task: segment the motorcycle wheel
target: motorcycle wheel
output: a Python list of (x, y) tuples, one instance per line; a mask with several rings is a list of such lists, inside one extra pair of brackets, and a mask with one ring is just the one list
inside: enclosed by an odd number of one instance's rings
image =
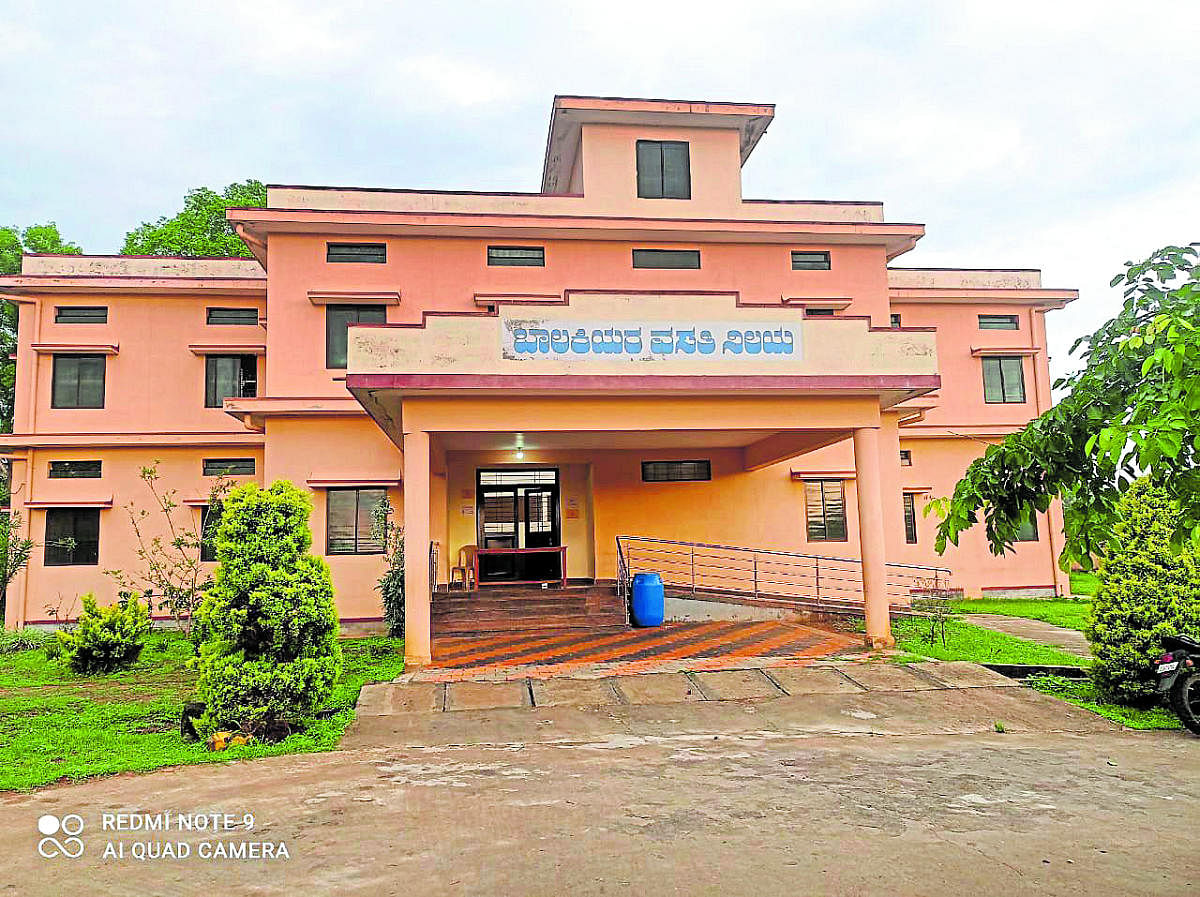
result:
[(1179, 677), (1172, 687), (1170, 694), (1170, 703), (1172, 708), (1186, 727), (1195, 734), (1200, 735), (1200, 671), (1195, 671)]

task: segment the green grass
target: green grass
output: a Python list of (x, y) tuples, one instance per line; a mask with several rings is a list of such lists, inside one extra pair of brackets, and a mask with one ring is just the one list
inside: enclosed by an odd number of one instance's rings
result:
[(179, 633), (153, 633), (137, 664), (130, 671), (86, 678), (71, 673), (61, 661), (48, 661), (42, 651), (26, 651), (0, 656), (0, 790), (26, 790), (60, 780), (76, 780), (128, 771), (334, 749), (351, 721), (360, 690), (366, 683), (391, 680), (403, 670), (402, 641), (383, 637), (343, 640), (344, 669), (328, 705), (335, 712), (275, 745), (258, 744), (215, 752), (183, 739), (178, 728), (183, 704), (194, 696), (194, 674), (184, 666), (191, 653), (189, 642)]
[(1099, 584), (1099, 579), (1096, 573), (1089, 572), (1070, 572), (1070, 586), (1073, 595), (1092, 597), (1096, 596)]
[(928, 639), (929, 623), (923, 620), (902, 619), (893, 621), (893, 632), (900, 650), (939, 660), (952, 661), (964, 660), (980, 663), (1033, 664), (1080, 667), (1086, 665), (1086, 659), (1054, 648), (984, 629), (961, 620), (951, 619), (946, 622), (946, 646), (938, 639), (931, 644)]
[(1091, 601), (1063, 599), (984, 599), (956, 601), (953, 605), (955, 613), (990, 613), (1038, 620), (1082, 632), (1086, 628), (1091, 609)]
[(1175, 714), (1165, 707), (1159, 706), (1142, 709), (1129, 707), (1108, 702), (1100, 696), (1091, 680), (1072, 680), (1057, 676), (1042, 676), (1029, 679), (1028, 684), (1037, 690), (1091, 711), (1131, 729), (1146, 730), (1176, 730), (1184, 728)]

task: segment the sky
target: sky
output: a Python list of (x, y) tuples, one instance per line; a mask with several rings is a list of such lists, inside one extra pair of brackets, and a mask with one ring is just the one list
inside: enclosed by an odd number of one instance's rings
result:
[(550, 102), (556, 93), (776, 103), (776, 118), (743, 171), (744, 196), (756, 198), (882, 200), (888, 221), (924, 223), (928, 233), (898, 265), (1042, 268), (1044, 286), (1079, 288), (1081, 300), (1049, 316), (1052, 373), (1070, 370), (1069, 344), (1115, 312), (1121, 296), (1107, 284), (1127, 260), (1142, 258), (1161, 245), (1200, 240), (1200, 5), (1195, 0), (943, 2), (652, 2), (308, 2), (287, 0), (95, 3), (0, 0), (0, 79), (4, 98), (0, 142), (0, 223), (20, 226), (52, 220), (88, 253), (115, 253), (136, 224), (177, 211), (188, 188), (254, 178), (270, 183), (488, 190), (538, 190)]

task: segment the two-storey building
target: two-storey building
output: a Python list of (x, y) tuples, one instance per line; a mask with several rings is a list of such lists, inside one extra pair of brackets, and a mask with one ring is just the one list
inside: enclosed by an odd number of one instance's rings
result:
[(112, 601), (117, 588), (105, 570), (137, 567), (137, 546), (124, 505), (150, 503), (139, 470), (156, 462), (163, 482), (200, 521), (215, 475), (264, 482), (286, 478), (314, 492), (313, 545), (330, 563), (343, 620), (379, 620), (380, 547), (371, 530), (371, 510), (386, 498), (406, 528), (407, 654), (415, 664), (430, 659), (432, 591), (449, 583), (613, 581), (639, 566), (697, 590), (866, 601), (869, 639), (887, 641), (889, 602), (905, 600), (932, 576), (975, 594), (1005, 591), (1064, 592), (1067, 582), (1058, 565), (1060, 510), (1030, 522), (1026, 540), (1009, 557), (992, 557), (978, 531), (941, 558), (932, 550), (934, 522), (921, 512), (928, 497), (948, 494), (972, 458), (1050, 406), (1044, 313), (1075, 298), (1075, 291), (1044, 289), (1037, 271), (918, 269), (893, 264), (924, 234), (922, 225), (885, 221), (881, 203), (743, 199), (740, 170), (774, 116), (770, 105), (562, 97), (554, 101), (539, 193), (498, 193), (271, 186), (266, 207), (228, 212), (255, 260), (30, 256), (21, 275), (0, 278), (0, 293), (20, 305), (15, 433), (3, 440), (13, 464), (12, 505), (41, 547), (10, 589), (6, 625), (35, 624), (85, 590)]

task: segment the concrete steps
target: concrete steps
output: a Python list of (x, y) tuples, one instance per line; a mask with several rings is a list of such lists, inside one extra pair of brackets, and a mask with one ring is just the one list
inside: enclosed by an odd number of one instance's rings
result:
[(563, 629), (614, 631), (628, 627), (626, 608), (613, 586), (581, 586), (549, 589), (499, 586), (487, 587), (471, 592), (437, 593), (431, 605), (431, 622), (434, 636), (464, 635)]

